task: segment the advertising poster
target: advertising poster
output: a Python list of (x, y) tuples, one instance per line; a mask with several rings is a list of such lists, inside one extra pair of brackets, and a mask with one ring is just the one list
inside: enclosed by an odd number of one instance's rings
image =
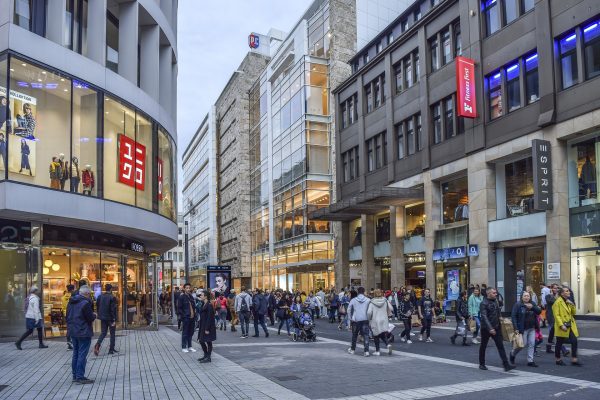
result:
[(600, 295), (600, 266), (596, 266), (596, 294), (599, 295)]
[(459, 275), (459, 270), (448, 270), (447, 273), (447, 284), (448, 300), (452, 301), (453, 300), (457, 300), (459, 296), (460, 292)]
[(207, 266), (207, 278), (208, 286), (212, 292), (217, 295), (222, 293), (226, 296), (228, 296), (230, 292), (231, 272), (231, 266)]
[[(10, 172), (18, 173), (30, 176), (35, 176), (36, 170), (36, 144), (35, 135), (37, 134), (36, 125), (36, 110), (37, 98), (12, 90), (10, 92), (9, 102), (6, 101), (6, 89), (0, 86), (0, 109), (1, 115), (0, 134), (0, 169), (3, 169), (6, 162), (7, 148), (9, 153), (8, 167)], [(8, 120), (4, 121), (6, 117), (6, 107), (8, 107)]]

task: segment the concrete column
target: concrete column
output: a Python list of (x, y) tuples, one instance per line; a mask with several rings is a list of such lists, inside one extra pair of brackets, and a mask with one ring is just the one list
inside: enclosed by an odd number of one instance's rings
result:
[(424, 193), (424, 207), (426, 216), (425, 225), (425, 239), (426, 261), (426, 287), (429, 287), (435, 294), (435, 266), (432, 257), (435, 241), (435, 232), (439, 227), (441, 219), (441, 198), (439, 182), (433, 182), (429, 171), (423, 171)]
[[(171, 89), (172, 93), (177, 93), (177, 83), (178, 67), (177, 63), (173, 63), (171, 70)], [(176, 119), (177, 111), (177, 100), (176, 96), (171, 96), (171, 108), (170, 106), (171, 115), (174, 124), (177, 125), (177, 117)], [(274, 236), (269, 236), (272, 237)]]
[(88, 15), (93, 16), (93, 18), (88, 18), (88, 27), (87, 32), (88, 36), (87, 41), (87, 52), (86, 56), (101, 65), (105, 65), (106, 61), (106, 16), (107, 0), (96, 0), (88, 2)]
[(367, 291), (375, 287), (375, 264), (374, 255), (375, 233), (374, 215), (362, 215), (361, 220), (362, 230), (361, 228), (362, 250), (362, 269), (361, 284), (365, 289)]
[(550, 283), (558, 283), (567, 282), (572, 285), (577, 283), (571, 281), (571, 270), (570, 265), (571, 259), (570, 244), (568, 190), (568, 176), (565, 172), (567, 169), (567, 149), (565, 145), (552, 136), (552, 138), (544, 137), (551, 142), (552, 149), (552, 166), (553, 188), (553, 211), (546, 211), (546, 263), (560, 263), (561, 279)]
[(171, 112), (172, 100), (172, 90), (171, 83), (172, 77), (171, 79), (173, 65), (172, 64), (172, 51), (170, 45), (164, 45), (160, 47), (159, 62), (159, 102), (164, 109)]
[(469, 244), (477, 244), (479, 249), (479, 256), (470, 258), (470, 282), (491, 285), (495, 285), (495, 258), (490, 250), (488, 239), (488, 221), (496, 219), (496, 194), (495, 167), (487, 165), (483, 151), (468, 156), (468, 179), (469, 201)]
[(1, 26), (7, 23), (12, 22), (12, 20), (14, 12), (13, 10), (14, 2), (13, 0), (0, 0), (0, 26)]
[(341, 231), (334, 235), (335, 239), (335, 286), (337, 290), (350, 284), (349, 256), (350, 232), (349, 233), (350, 226), (349, 222), (341, 222), (336, 224)]
[(65, 31), (71, 27), (67, 26), (66, 15), (66, 0), (55, 0), (47, 2), (46, 34), (46, 38), (62, 46), (65, 45)]
[(404, 207), (390, 207), (390, 233), (391, 269), (391, 287), (399, 287), (405, 285), (405, 270), (404, 247), (405, 228), (404, 213)]
[(140, 88), (158, 102), (159, 100), (159, 50), (160, 46), (159, 41), (160, 30), (158, 25), (150, 25), (148, 26), (143, 26), (140, 31)]
[(138, 19), (138, 4), (135, 0), (131, 2), (123, 3), (119, 4), (119, 52), (118, 73), (125, 78), (137, 86), (138, 41), (138, 32), (139, 28)]

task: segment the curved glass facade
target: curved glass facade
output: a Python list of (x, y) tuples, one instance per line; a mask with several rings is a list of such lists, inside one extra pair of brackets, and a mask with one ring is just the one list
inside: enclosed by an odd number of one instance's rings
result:
[(177, 216), (176, 165), (176, 146), (174, 141), (160, 125), (142, 112), (119, 99), (75, 78), (49, 68), (43, 67), (14, 55), (0, 57), (0, 178), (42, 187), (115, 201), (155, 212), (175, 221)]

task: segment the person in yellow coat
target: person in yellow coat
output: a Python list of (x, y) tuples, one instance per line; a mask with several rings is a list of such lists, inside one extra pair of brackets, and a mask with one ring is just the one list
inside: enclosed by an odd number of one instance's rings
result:
[(568, 287), (563, 287), (559, 289), (559, 296), (552, 306), (552, 310), (554, 317), (554, 330), (557, 341), (555, 348), (555, 352), (556, 364), (562, 366), (567, 365), (562, 361), (561, 354), (562, 345), (566, 342), (571, 343), (571, 365), (576, 366), (581, 366), (582, 364), (578, 362), (577, 355), (577, 338), (579, 335), (575, 319), (576, 308), (574, 303), (570, 300), (571, 292)]

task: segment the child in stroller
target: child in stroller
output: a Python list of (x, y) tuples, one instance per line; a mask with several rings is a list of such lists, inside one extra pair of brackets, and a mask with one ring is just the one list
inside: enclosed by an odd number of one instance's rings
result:
[(301, 311), (296, 311), (293, 316), (294, 332), (292, 336), (292, 341), (305, 341), (303, 342), (312, 341), (316, 341), (316, 335), (314, 331), (314, 324), (311, 313), (310, 309), (306, 307), (302, 307)]

